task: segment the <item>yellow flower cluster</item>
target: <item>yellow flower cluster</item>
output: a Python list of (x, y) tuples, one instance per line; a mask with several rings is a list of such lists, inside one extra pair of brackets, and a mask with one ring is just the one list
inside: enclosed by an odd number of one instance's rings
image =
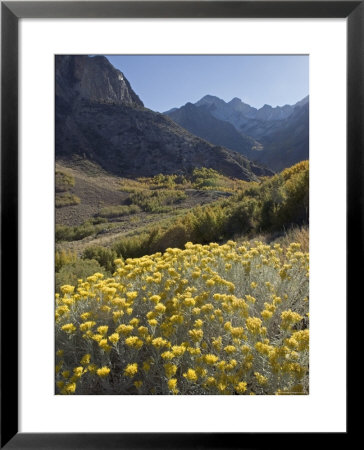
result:
[(238, 244), (230, 241), (223, 245), (213, 243), (206, 245), (187, 243), (184, 250), (168, 248), (164, 254), (158, 253), (140, 258), (116, 261), (117, 269), (113, 276), (105, 279), (100, 272), (79, 281), (77, 286), (62, 286), (61, 293), (56, 296), (56, 389), (59, 394), (241, 394), (304, 394), (308, 392), (309, 317), (308, 312), (308, 254), (301, 252), (299, 244), (293, 243), (286, 249), (277, 244), (271, 246), (259, 242)]

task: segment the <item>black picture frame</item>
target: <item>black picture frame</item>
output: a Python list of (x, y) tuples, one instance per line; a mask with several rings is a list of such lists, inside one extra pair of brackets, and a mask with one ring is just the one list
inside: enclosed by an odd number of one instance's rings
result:
[[(18, 325), (7, 318), (18, 318), (17, 288), (18, 284), (18, 66), (18, 21), (22, 18), (246, 18), (347, 18), (347, 239), (347, 305), (349, 297), (354, 301), (354, 293), (361, 291), (361, 282), (364, 266), (362, 258), (357, 258), (363, 254), (363, 198), (364, 99), (364, 1), (239, 1), (102, 1), (84, 2), (80, 1), (28, 2), (7, 1), (1, 2), (1, 263), (1, 448), (12, 449), (109, 449), (170, 448), (174, 449), (191, 448), (256, 448), (271, 442), (278, 434), (264, 433), (93, 433), (75, 433), (59, 434), (18, 432), (18, 359), (17, 346)], [(293, 443), (290, 433), (279, 434), (280, 445), (285, 446)], [(305, 433), (300, 438), (299, 445), (305, 444), (311, 433)], [(335, 439), (339, 442), (343, 437), (347, 438), (349, 427), (347, 433), (338, 433)], [(13, 338), (11, 345), (6, 341), (10, 331)], [(315, 445), (319, 444), (316, 433)]]

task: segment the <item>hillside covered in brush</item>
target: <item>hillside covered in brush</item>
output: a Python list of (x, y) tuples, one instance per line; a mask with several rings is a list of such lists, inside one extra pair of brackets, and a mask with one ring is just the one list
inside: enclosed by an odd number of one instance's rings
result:
[[(76, 259), (80, 255), (86, 259), (95, 259), (107, 270), (111, 270), (115, 257), (130, 258), (165, 251), (168, 247), (183, 248), (186, 242), (205, 244), (212, 242), (222, 243), (229, 239), (252, 239), (256, 236), (279, 236), (294, 227), (307, 227), (309, 219), (309, 166), (306, 160), (260, 183), (232, 182), (210, 169), (197, 171), (194, 179), (190, 181), (177, 176), (169, 175), (136, 181), (123, 187), (130, 200), (127, 205), (105, 207), (85, 222), (77, 226), (56, 225), (56, 240), (60, 258), (59, 269), (65, 264), (72, 263), (72, 253)], [(79, 204), (68, 208), (80, 208)], [(66, 253), (71, 251), (70, 258)]]

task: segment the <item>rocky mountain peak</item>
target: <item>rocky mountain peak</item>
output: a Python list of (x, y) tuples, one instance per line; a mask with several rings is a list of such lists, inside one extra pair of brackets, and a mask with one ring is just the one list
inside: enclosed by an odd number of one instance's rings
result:
[(309, 103), (309, 97), (307, 94), (307, 96), (303, 98), (303, 99), (299, 101), (293, 106), (297, 107), (295, 106), (301, 106), (305, 105)]
[(242, 103), (241, 99), (237, 98), (239, 97), (235, 97), (228, 103), (232, 106), (240, 105)]
[(198, 102), (195, 103), (196, 106), (206, 106), (204, 105), (210, 106), (214, 105), (214, 106), (223, 104), (224, 106), (225, 104), (225, 102), (221, 99), (218, 97), (211, 95), (205, 95), (205, 96), (201, 98)]
[(130, 84), (121, 71), (113, 67), (106, 57), (102, 56), (68, 55), (56, 55), (56, 95), (64, 100), (68, 102), (72, 102), (83, 99), (91, 103), (122, 105), (137, 107), (144, 107), (143, 103), (131, 88)]
[(234, 97), (231, 101), (227, 103), (227, 105), (232, 111), (237, 113), (241, 113), (245, 116), (251, 118), (249, 117), (254, 117), (257, 111), (257, 109), (243, 102), (240, 98), (236, 97)]

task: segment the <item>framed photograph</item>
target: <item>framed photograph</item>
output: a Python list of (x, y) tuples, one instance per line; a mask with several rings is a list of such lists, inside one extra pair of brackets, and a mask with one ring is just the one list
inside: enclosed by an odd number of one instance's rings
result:
[(359, 283), (363, 264), (352, 256), (362, 245), (362, 185), (363, 2), (330, 1), (254, 2), (185, 1), (45, 2), (2, 2), (1, 227), (1, 446), (5, 448), (114, 448), (175, 447), (228, 448), (253, 447), (275, 437), (291, 440), (290, 433), (301, 433), (304, 440), (312, 433), (338, 433), (347, 437), (347, 302)]

